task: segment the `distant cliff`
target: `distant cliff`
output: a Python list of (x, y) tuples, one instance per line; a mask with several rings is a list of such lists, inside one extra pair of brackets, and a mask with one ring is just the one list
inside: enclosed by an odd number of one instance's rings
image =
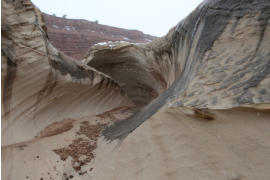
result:
[(126, 41), (136, 43), (142, 43), (149, 42), (155, 39), (156, 37), (149, 35), (147, 35), (140, 31), (136, 30), (130, 30), (103, 25), (93, 22), (85, 20), (77, 19), (67, 19), (54, 16), (43, 13), (44, 18), (46, 23), (49, 39), (56, 48), (68, 55), (77, 59), (82, 59), (89, 48), (93, 45), (100, 42), (111, 41)]

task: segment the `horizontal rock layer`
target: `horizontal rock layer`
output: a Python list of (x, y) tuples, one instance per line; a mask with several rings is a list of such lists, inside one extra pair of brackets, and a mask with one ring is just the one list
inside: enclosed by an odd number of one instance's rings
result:
[(54, 16), (42, 13), (46, 23), (47, 31), (50, 42), (58, 49), (68, 55), (76, 59), (81, 60), (85, 55), (88, 49), (93, 45), (101, 42), (112, 41), (124, 41), (136, 43), (143, 43), (151, 41), (155, 39), (156, 37), (149, 35), (144, 34), (140, 31), (136, 30), (129, 30), (98, 24), (97, 22), (93, 22), (85, 20), (67, 19)]

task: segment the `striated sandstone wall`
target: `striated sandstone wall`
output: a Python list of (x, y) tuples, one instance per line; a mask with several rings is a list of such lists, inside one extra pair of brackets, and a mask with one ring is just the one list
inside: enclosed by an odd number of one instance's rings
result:
[(269, 23), (270, 13), (270, 2), (262, 0), (208, 0), (203, 2), (187, 17), (169, 31), (167, 35), (147, 44), (138, 44), (123, 42), (99, 44), (90, 48), (82, 62), (78, 61), (59, 52), (48, 40), (45, 24), (40, 12), (29, 0), (16, 1), (2, 0), (2, 165), (2, 179), (113, 179), (117, 180), (126, 179), (160, 179), (251, 180), (257, 179), (268, 180), (270, 168), (270, 98), (270, 27)]

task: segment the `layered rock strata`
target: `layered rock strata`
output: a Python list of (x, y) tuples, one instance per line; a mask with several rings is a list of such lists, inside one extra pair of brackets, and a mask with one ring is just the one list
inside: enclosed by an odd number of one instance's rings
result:
[(134, 43), (143, 43), (150, 42), (156, 38), (156, 37), (149, 35), (144, 34), (140, 31), (136, 30), (129, 30), (98, 24), (98, 22), (93, 22), (85, 20), (71, 19), (67, 19), (54, 16), (43, 13), (43, 16), (46, 23), (47, 31), (48, 36), (51, 43), (58, 49), (63, 52), (67, 55), (72, 57), (78, 60), (82, 60), (90, 47), (95, 44), (110, 41), (124, 41)]
[(229, 180), (252, 179), (268, 180), (270, 168), (270, 130), (270, 26), (268, 22), (270, 15), (270, 2), (261, 0), (209, 0), (202, 3), (189, 15), (163, 37), (146, 44), (136, 44), (124, 42), (112, 42), (96, 45), (91, 47), (81, 63), (59, 52), (48, 40), (45, 24), (41, 13), (29, 0), (16, 1), (2, 0), (2, 165), (2, 179), (148, 179), (220, 179)]

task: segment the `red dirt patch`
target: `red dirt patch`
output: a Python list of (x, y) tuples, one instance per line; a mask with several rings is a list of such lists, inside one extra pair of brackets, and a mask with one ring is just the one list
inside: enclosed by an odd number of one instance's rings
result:
[(37, 136), (39, 138), (48, 137), (60, 134), (69, 130), (73, 127), (73, 124), (74, 120), (68, 119), (66, 120), (64, 120), (59, 122), (55, 122), (51, 124), (42, 130)]
[(88, 139), (95, 141), (97, 141), (97, 139), (99, 135), (103, 128), (103, 125), (97, 124), (99, 125), (89, 125), (89, 122), (85, 121), (83, 123), (82, 121), (79, 131), (77, 133), (78, 135), (82, 135), (82, 134), (86, 136), (87, 138), (88, 136)]
[(69, 156), (72, 158), (72, 167), (73, 167), (75, 171), (80, 171), (82, 166), (86, 164), (91, 161), (94, 157), (93, 151), (96, 147), (96, 142), (93, 144), (88, 140), (81, 138), (77, 138), (79, 139), (76, 139), (67, 147), (53, 150), (54, 152), (60, 156), (61, 160), (65, 161)]
[[(69, 157), (73, 158), (72, 159), (71, 163), (74, 170), (80, 174), (78, 175), (83, 175), (87, 172), (83, 171), (81, 167), (89, 163), (94, 157), (94, 153), (93, 153), (97, 146), (97, 141), (105, 125), (109, 122), (106, 122), (103, 124), (90, 125), (88, 121), (85, 121), (80, 123), (80, 127), (79, 131), (76, 132), (76, 137), (68, 147), (65, 147), (53, 150), (56, 154), (60, 156), (60, 159), (64, 161)], [(96, 116), (103, 119), (108, 119), (108, 120), (113, 122), (119, 120), (114, 116), (117, 114), (127, 113), (131, 113), (133, 107), (129, 107), (125, 106), (127, 107), (122, 107), (116, 108), (99, 115)], [(91, 170), (92, 172), (92, 167)]]
[(84, 135), (87, 137), (80, 137), (76, 139), (67, 147), (62, 148), (53, 150), (54, 152), (60, 156), (61, 160), (65, 161), (68, 157), (72, 157), (72, 166), (76, 172), (77, 172), (81, 175), (85, 174), (85, 172), (81, 172), (81, 167), (85, 165), (91, 161), (94, 157), (93, 151), (96, 149), (97, 145), (97, 139), (103, 129), (103, 125), (97, 124), (99, 125), (91, 125), (86, 121), (82, 122), (79, 131), (75, 134), (78, 135)]

